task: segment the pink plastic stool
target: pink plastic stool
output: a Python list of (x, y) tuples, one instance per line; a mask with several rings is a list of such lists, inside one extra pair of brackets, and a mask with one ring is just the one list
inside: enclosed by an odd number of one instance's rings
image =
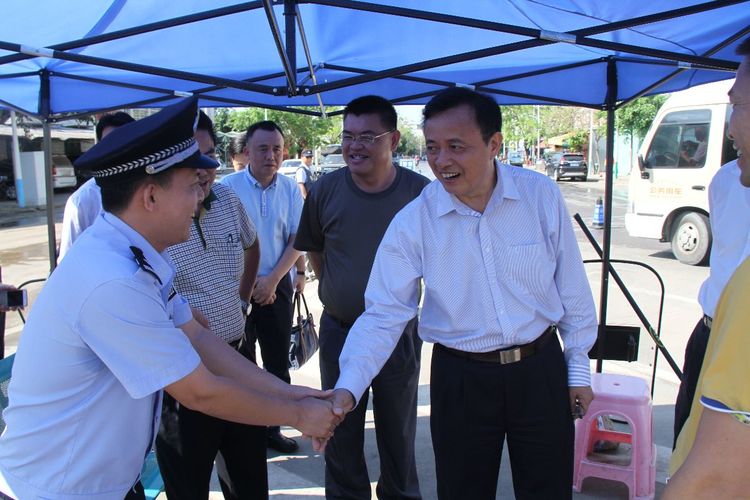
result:
[[(596, 396), (583, 419), (576, 421), (575, 453), (574, 462), (574, 490), (580, 493), (583, 480), (587, 477), (597, 477), (625, 483), (629, 489), (629, 498), (642, 500), (655, 498), (655, 477), (656, 449), (652, 439), (652, 403), (647, 383), (641, 378), (631, 376), (599, 373), (592, 375), (592, 388)], [(616, 460), (606, 461), (597, 460), (593, 452), (594, 444), (598, 441), (608, 441), (631, 444), (630, 460), (628, 464), (620, 463)], [(615, 415), (623, 417), (629, 425), (631, 433), (600, 429), (598, 423), (598, 416)]]

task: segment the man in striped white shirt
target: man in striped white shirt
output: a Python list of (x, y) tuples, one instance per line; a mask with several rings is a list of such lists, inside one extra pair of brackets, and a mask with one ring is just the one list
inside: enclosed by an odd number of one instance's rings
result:
[(453, 88), (438, 93), (424, 108), (424, 130), (429, 164), (439, 182), (433, 182), (395, 217), (380, 244), (365, 295), (366, 309), (351, 329), (340, 358), (341, 373), (333, 397), (335, 406), (348, 410), (355, 405), (394, 348), (406, 323), (417, 313), (420, 282), (424, 282), (424, 299), (418, 332), (424, 340), (434, 343), (431, 373), (431, 428), (435, 458), (439, 499), (495, 499), (503, 441), (507, 438), (516, 498), (571, 499), (573, 462), (573, 413), (584, 413), (592, 399), (588, 353), (595, 340), (597, 328), (594, 304), (565, 202), (555, 184), (539, 173), (494, 162), (502, 143), (500, 110), (492, 98), (467, 89)]

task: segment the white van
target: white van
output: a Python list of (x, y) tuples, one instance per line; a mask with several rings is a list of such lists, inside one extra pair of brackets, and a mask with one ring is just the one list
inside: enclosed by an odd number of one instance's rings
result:
[(714, 175), (722, 165), (736, 158), (736, 153), (727, 135), (729, 118), (731, 111), (727, 93), (735, 80), (727, 80), (698, 86), (673, 94), (660, 109), (645, 138), (638, 155), (639, 170), (632, 169), (630, 177), (628, 210), (624, 219), (629, 236), (658, 239), (663, 242), (670, 242), (673, 253), (680, 262), (691, 265), (701, 265), (708, 261), (712, 239), (708, 215), (708, 187)]

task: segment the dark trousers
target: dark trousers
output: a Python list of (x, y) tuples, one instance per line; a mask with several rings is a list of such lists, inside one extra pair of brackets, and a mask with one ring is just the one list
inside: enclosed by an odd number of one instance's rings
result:
[(253, 301), (251, 312), (248, 316), (245, 325), (245, 341), (240, 350), (249, 359), (255, 359), (255, 342), (259, 343), (265, 370), (288, 383), (290, 379), (288, 360), (292, 322), (292, 306), (293, 292), (291, 280), (287, 273), (276, 288), (276, 300), (271, 305), (261, 306)]
[[(270, 305), (262, 306), (253, 301), (251, 303), (252, 309), (246, 320), (245, 327), (245, 340), (240, 350), (249, 359), (255, 360), (255, 345), (257, 341), (260, 346), (264, 369), (289, 384), (291, 380), (289, 370), (288, 361), (293, 315), (292, 309), (293, 291), (291, 279), (287, 273), (276, 288), (276, 300)], [(271, 433), (276, 433), (280, 429), (277, 425), (268, 428)]]
[(684, 358), (683, 373), (675, 406), (674, 433), (674, 441), (673, 448), (681, 430), (689, 416), (705, 354), (710, 334), (710, 330), (701, 318), (696, 325), (690, 337), (686, 346)]
[(225, 499), (252, 500), (268, 498), (268, 484), (266, 454), (266, 427), (245, 425), (227, 421), (188, 409), (165, 393), (159, 432), (156, 441), (156, 455), (169, 500), (208, 499), (211, 473), (215, 459), (220, 485)]
[(571, 499), (572, 493), (574, 427), (570, 407), (566, 365), (559, 342), (549, 342), (536, 353), (518, 362), (504, 365), (466, 359), (451, 353), (437, 345), (433, 350), (431, 374), (431, 431), (435, 456), (438, 498), (442, 500), (474, 500), (495, 499), (503, 444), (507, 437), (515, 495), (519, 499)]
[[(416, 430), (416, 406), (422, 341), (417, 336), (416, 327), (417, 323), (415, 318), (407, 326), (392, 355), (371, 384), (377, 445), (380, 459), (380, 474), (376, 491), (379, 499), (421, 499), (417, 474), (414, 443)], [(325, 450), (325, 486), (327, 499), (371, 499), (371, 491), (364, 453), (364, 426), (369, 393), (369, 389), (364, 394), (359, 404), (336, 429)], [(339, 376), (338, 359), (350, 328), (323, 312), (320, 323), (320, 359), (321, 380), (323, 389), (333, 388)]]

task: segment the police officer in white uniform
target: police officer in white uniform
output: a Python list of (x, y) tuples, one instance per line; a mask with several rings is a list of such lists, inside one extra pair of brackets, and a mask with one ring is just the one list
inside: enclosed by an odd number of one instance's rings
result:
[(9, 391), (10, 403), (4, 415), (8, 427), (0, 439), (0, 491), (11, 498), (86, 499), (144, 498), (138, 476), (157, 429), (163, 388), (185, 406), (224, 419), (256, 425), (292, 425), (308, 435), (329, 437), (338, 420), (330, 402), (314, 398), (324, 396), (320, 391), (287, 384), (257, 368), (193, 319), (189, 305), (171, 289), (174, 270), (165, 248), (187, 239), (196, 205), (202, 198), (196, 169), (215, 167), (215, 162), (201, 155), (193, 136), (198, 114), (196, 98), (189, 98), (147, 118), (119, 128), (75, 162), (77, 168), (91, 172), (101, 188), (104, 211), (80, 239), (51, 276), (35, 304), (20, 340)]

